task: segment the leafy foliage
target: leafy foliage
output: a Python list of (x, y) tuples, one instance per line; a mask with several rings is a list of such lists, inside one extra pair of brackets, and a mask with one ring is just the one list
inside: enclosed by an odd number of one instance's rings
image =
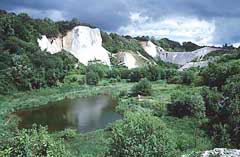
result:
[(234, 60), (232, 61), (231, 61), (223, 63), (215, 63), (211, 64), (206, 68), (202, 71), (200, 75), (202, 76), (204, 86), (205, 85), (207, 85), (211, 87), (218, 87), (220, 90), (222, 87), (226, 82), (227, 78), (233, 75), (239, 74), (240, 72), (240, 60)]
[(152, 92), (152, 87), (150, 82), (146, 79), (142, 79), (141, 81), (134, 86), (132, 88), (132, 95), (135, 96), (139, 95), (146, 96), (150, 96)]
[(37, 45), (36, 41), (40, 34), (45, 34), (49, 37), (54, 37), (59, 34), (58, 25), (50, 19), (34, 19), (30, 18), (27, 14), (22, 13), (17, 15), (12, 13), (3, 13), (0, 17), (0, 52), (1, 59), (0, 68), (1, 72), (0, 75), (1, 81), (0, 94), (7, 94), (12, 92), (10, 91), (22, 90), (22, 91), (34, 89), (38, 89), (44, 87), (51, 86), (55, 86), (63, 82), (65, 76), (68, 71), (74, 68), (74, 66), (78, 61), (72, 56), (64, 52), (57, 54), (52, 55), (46, 52), (42, 52)]
[(62, 140), (58, 140), (54, 139), (50, 136), (49, 135), (46, 129), (47, 128), (41, 127), (37, 128), (36, 126), (32, 129), (24, 130), (26, 129), (24, 129), (18, 132), (14, 138), (7, 142), (3, 143), (0, 147), (0, 155), (9, 156), (59, 156), (63, 156), (68, 155), (70, 154), (66, 151), (65, 146)]
[(129, 112), (125, 115), (123, 120), (119, 121), (112, 126), (111, 127), (112, 131), (111, 131), (109, 151), (109, 155), (114, 156), (160, 156), (158, 157), (165, 156), (172, 156), (175, 152), (175, 145), (171, 136), (171, 132), (161, 120), (156, 117), (154, 117), (147, 113), (143, 113), (139, 112), (135, 113)]
[(99, 79), (99, 76), (95, 71), (91, 70), (87, 72), (86, 77), (86, 83), (89, 85), (97, 85), (99, 81), (100, 77)]
[(168, 111), (171, 116), (179, 117), (181, 118), (187, 116), (199, 118), (204, 118), (205, 116), (205, 109), (206, 111), (204, 104), (203, 99), (200, 95), (196, 93), (192, 93), (187, 91), (188, 92), (178, 92), (171, 95), (171, 102), (168, 106)]

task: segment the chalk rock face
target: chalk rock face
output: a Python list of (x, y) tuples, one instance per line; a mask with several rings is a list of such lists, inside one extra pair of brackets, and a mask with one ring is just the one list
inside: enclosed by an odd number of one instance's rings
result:
[(199, 61), (205, 56), (209, 53), (213, 51), (215, 51), (218, 49), (209, 47), (205, 47), (191, 52), (162, 52), (159, 54), (159, 58), (164, 61), (180, 65), (184, 65), (189, 62), (190, 62), (195, 59), (199, 60)]
[(200, 68), (208, 66), (208, 65), (210, 61), (206, 60), (206, 61), (192, 62), (187, 63), (182, 66), (182, 67), (177, 70), (179, 71), (183, 71), (193, 67), (200, 67)]
[[(140, 43), (145, 51), (154, 58), (157, 58), (162, 60), (162, 61), (180, 65), (182, 67), (178, 70), (181, 71), (188, 69), (192, 67), (204, 67), (208, 65), (209, 61), (201, 61), (201, 59), (209, 53), (213, 51), (215, 51), (219, 49), (209, 47), (205, 47), (191, 52), (170, 52), (166, 51), (162, 48), (156, 45), (150, 41), (141, 41)], [(191, 62), (196, 59), (198, 61), (196, 62)]]
[(54, 40), (52, 40), (50, 41), (44, 34), (41, 39), (38, 39), (38, 43), (41, 50), (43, 50), (41, 51), (46, 50), (52, 54), (56, 53), (62, 50), (61, 41), (59, 44), (59, 40), (61, 39), (58, 38)]
[(116, 54), (116, 58), (121, 62), (130, 69), (136, 68), (140, 66), (139, 65), (138, 66), (137, 61), (135, 57), (132, 53), (128, 52), (119, 52)]
[(130, 51), (130, 50), (128, 51), (121, 51), (115, 54), (114, 56), (120, 63), (120, 64), (124, 65), (130, 69), (141, 67), (142, 67), (149, 64), (155, 64), (157, 63), (153, 62), (145, 57), (140, 53), (138, 51), (136, 52)]
[(165, 51), (164, 49), (160, 47), (155, 45), (155, 44), (150, 41), (144, 41), (140, 42), (143, 48), (148, 54), (154, 58), (156, 58), (159, 54), (160, 52)]
[(218, 49), (207, 47), (206, 47), (190, 52), (170, 52), (166, 51), (162, 48), (156, 45), (150, 41), (141, 41), (140, 43), (145, 51), (154, 58), (158, 58), (165, 62), (167, 62), (180, 65), (187, 67), (194, 66), (205, 66), (206, 64), (204, 61), (203, 65), (201, 61), (199, 64), (191, 63), (192, 60), (196, 59), (200, 61), (202, 57), (213, 51), (217, 50)]
[(108, 55), (110, 53), (102, 47), (102, 40), (100, 31), (98, 28), (94, 29), (90, 28), (86, 26), (76, 26), (72, 31), (68, 32), (66, 36), (53, 39), (47, 39), (47, 37), (43, 35), (41, 39), (38, 39), (38, 43), (41, 49), (42, 50), (46, 50), (51, 53), (53, 54), (58, 52), (62, 50), (63, 49), (70, 52), (72, 54), (82, 63), (87, 66), (88, 62), (88, 61), (95, 60), (99, 60), (108, 65), (110, 65), (110, 59)]
[(214, 156), (221, 157), (239, 157), (240, 155), (240, 150), (236, 149), (232, 149), (220, 148), (215, 148), (215, 149), (202, 152), (199, 152), (188, 155), (184, 155), (181, 157), (192, 157), (196, 156), (203, 157), (210, 157)]

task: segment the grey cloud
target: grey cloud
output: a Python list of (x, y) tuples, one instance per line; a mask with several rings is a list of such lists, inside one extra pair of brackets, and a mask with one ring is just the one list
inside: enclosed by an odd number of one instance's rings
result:
[(119, 29), (119, 27), (128, 25), (130, 22), (129, 16), (130, 12), (140, 12), (153, 20), (158, 21), (166, 17), (179, 16), (190, 17), (194, 17), (208, 21), (215, 20), (216, 22), (216, 30), (215, 35), (216, 39), (216, 43), (223, 43), (227, 41), (232, 42), (240, 42), (240, 35), (237, 34), (240, 30), (237, 26), (240, 22), (240, 0), (115, 0), (46, 0), (42, 0), (38, 1), (34, 0), (1, 0), (0, 8), (8, 10), (18, 10), (25, 9), (36, 10), (40, 12), (46, 13), (41, 16), (50, 16), (47, 14), (49, 10), (61, 11), (65, 18), (70, 19), (75, 17), (80, 19), (82, 21), (96, 26), (108, 31), (115, 31)]

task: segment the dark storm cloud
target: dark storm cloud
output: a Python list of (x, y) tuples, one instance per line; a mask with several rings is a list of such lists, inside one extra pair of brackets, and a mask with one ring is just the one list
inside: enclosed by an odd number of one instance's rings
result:
[(147, 16), (156, 21), (161, 20), (161, 18), (182, 16), (185, 17), (193, 17), (209, 21), (213, 20), (216, 21), (216, 29), (214, 36), (216, 39), (215, 43), (232, 42), (240, 42), (240, 35), (237, 34), (240, 32), (240, 27), (238, 27), (240, 23), (240, 0), (38, 0), (40, 1), (32, 0), (1, 0), (0, 4), (0, 8), (13, 11), (19, 11), (27, 9), (29, 14), (36, 17), (38, 15), (33, 11), (43, 13), (38, 17), (43, 17), (45, 16), (52, 17), (56, 15), (49, 15), (49, 10), (53, 10), (57, 12), (56, 16), (61, 16), (55, 19), (60, 19), (62, 15), (65, 19), (70, 19), (75, 17), (80, 19), (81, 21), (95, 25), (107, 31), (117, 31), (120, 27), (129, 25), (131, 21), (129, 17), (132, 12), (139, 12), (145, 16)]
[[(78, 0), (43, 0), (39, 1), (31, 0), (2, 0), (0, 7), (3, 9), (14, 11), (18, 11), (22, 9), (29, 9), (41, 12), (49, 10), (55, 10), (63, 13), (67, 19), (75, 18), (79, 18), (81, 21), (95, 25), (102, 28), (106, 30), (110, 30), (114, 31), (114, 30), (128, 21), (128, 12), (126, 4), (124, 1), (98, 0), (86, 0), (88, 1)], [(41, 16), (49, 16), (51, 15), (38, 15)], [(31, 11), (28, 13), (31, 14)]]

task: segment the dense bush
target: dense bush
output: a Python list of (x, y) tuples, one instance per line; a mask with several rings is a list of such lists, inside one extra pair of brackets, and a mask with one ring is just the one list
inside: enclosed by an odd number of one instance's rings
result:
[(181, 75), (174, 75), (176, 76), (172, 76), (171, 78), (168, 78), (167, 83), (174, 84), (182, 84), (182, 79)]
[(150, 96), (152, 94), (152, 90), (151, 81), (150, 83), (147, 79), (143, 79), (135, 85), (133, 86), (131, 92), (132, 90), (132, 95), (135, 96), (139, 95), (146, 96)]
[(206, 115), (209, 119), (210, 117), (214, 118), (220, 114), (221, 112), (221, 111), (223, 104), (222, 104), (224, 99), (223, 95), (215, 89), (209, 90), (211, 89), (205, 88), (201, 91), (201, 94), (203, 98), (206, 109)]
[(218, 92), (215, 88), (215, 90), (207, 90), (205, 89), (202, 93), (204, 100), (206, 108), (206, 114), (208, 119), (208, 123), (205, 124), (205, 128), (211, 137), (213, 137), (213, 140), (216, 145), (216, 146), (227, 147), (231, 146), (235, 147), (239, 147), (240, 134), (239, 133), (239, 127), (240, 119), (238, 115), (240, 114), (240, 110), (239, 109), (240, 105), (239, 101), (240, 99), (239, 90), (240, 88), (239, 75), (234, 75), (236, 76), (231, 76), (227, 79), (226, 83), (223, 87), (223, 93)]
[(178, 92), (171, 95), (171, 102), (172, 103), (168, 104), (168, 113), (172, 116), (179, 117), (181, 118), (187, 116), (198, 118), (204, 118), (205, 116), (205, 108), (202, 96), (198, 94), (187, 91), (188, 92)]
[(35, 127), (31, 129), (26, 130), (24, 129), (18, 132), (14, 138), (0, 145), (0, 156), (51, 156), (55, 157), (62, 156), (66, 156), (70, 154), (66, 151), (65, 146), (62, 140), (58, 140), (54, 139), (50, 136), (46, 130), (46, 128), (40, 127), (39, 128)]
[(139, 81), (146, 76), (145, 70), (142, 68), (134, 68), (136, 69), (132, 69), (131, 68), (130, 73), (128, 77), (130, 82), (138, 82)]
[(93, 71), (100, 77), (98, 78), (103, 78), (107, 76), (107, 72), (109, 71), (109, 67), (107, 65), (103, 64), (100, 62), (96, 60), (92, 61), (91, 60), (88, 64), (87, 68), (87, 72), (92, 71)]
[(240, 60), (233, 60), (235, 61), (231, 61), (223, 63), (213, 63), (211, 64), (206, 68), (202, 71), (200, 75), (202, 76), (204, 86), (205, 85), (207, 85), (211, 87), (218, 87), (220, 90), (222, 87), (226, 82), (227, 78), (233, 75), (239, 74), (240, 72)]
[(192, 71), (188, 70), (186, 71), (184, 71), (181, 73), (182, 83), (188, 85), (192, 84), (194, 81), (194, 73)]
[(223, 88), (223, 92), (225, 93), (225, 96), (231, 99), (235, 99), (236, 97), (240, 97), (240, 74), (236, 75), (234, 75), (231, 77), (227, 79), (226, 83)]
[(94, 72), (96, 71), (90, 70), (92, 71), (88, 71), (86, 75), (86, 83), (89, 85), (97, 85), (100, 79), (98, 73)]
[(114, 156), (160, 156), (158, 157), (167, 156), (174, 156), (175, 150), (175, 145), (173, 141), (169, 130), (166, 126), (161, 120), (156, 117), (154, 117), (147, 113), (143, 113), (139, 112), (135, 113), (129, 112), (124, 116), (124, 119), (115, 123), (111, 128), (110, 142), (109, 151), (109, 155)]
[(146, 77), (151, 81), (157, 81), (159, 78), (159, 71), (157, 67), (158, 66), (153, 65), (149, 65), (148, 67), (147, 65), (145, 72), (146, 70)]

